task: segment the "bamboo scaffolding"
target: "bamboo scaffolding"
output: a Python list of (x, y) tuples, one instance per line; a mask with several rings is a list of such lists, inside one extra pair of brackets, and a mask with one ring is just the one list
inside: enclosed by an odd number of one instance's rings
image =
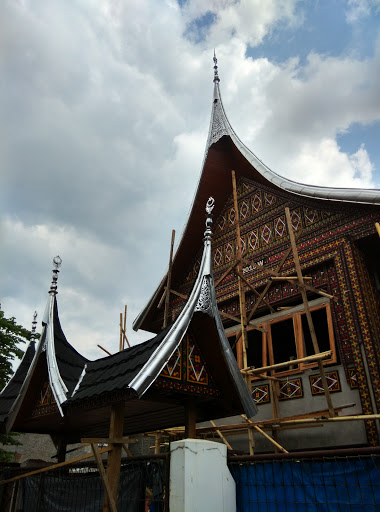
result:
[(163, 324), (162, 328), (166, 328), (168, 321), (169, 310), (170, 294), (171, 284), (171, 280), (173, 257), (173, 251), (175, 239), (175, 230), (172, 230), (172, 233), (170, 249), (169, 264), (167, 277), (167, 281), (165, 301), (164, 317)]
[[(35, 470), (14, 477), (6, 480), (0, 481), (0, 485), (3, 485), (27, 477), (48, 471), (49, 471), (75, 463), (92, 457), (94, 456), (93, 452), (85, 455), (77, 457), (65, 462), (58, 463)], [(112, 450), (112, 447), (106, 447), (99, 450), (100, 454), (108, 452)]]

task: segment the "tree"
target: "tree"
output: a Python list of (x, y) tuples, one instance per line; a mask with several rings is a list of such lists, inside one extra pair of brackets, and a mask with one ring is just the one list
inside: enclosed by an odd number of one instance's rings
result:
[[(12, 363), (16, 358), (20, 359), (23, 354), (23, 350), (19, 348), (19, 345), (31, 339), (32, 332), (17, 324), (15, 317), (6, 318), (0, 304), (0, 391), (2, 390), (13, 373), (12, 367)], [(0, 444), (5, 445), (20, 445), (16, 433), (11, 433), (7, 434), (0, 434)], [(13, 453), (0, 448), (0, 462), (8, 461), (12, 459)], [(38, 338), (38, 334), (34, 337)]]

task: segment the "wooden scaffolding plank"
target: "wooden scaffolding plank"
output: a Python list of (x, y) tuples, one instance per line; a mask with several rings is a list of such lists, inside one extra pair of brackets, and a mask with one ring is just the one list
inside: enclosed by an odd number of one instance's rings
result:
[(167, 278), (166, 294), (165, 299), (164, 319), (163, 324), (163, 328), (166, 328), (168, 320), (169, 310), (170, 297), (171, 281), (172, 268), (173, 252), (175, 237), (175, 230), (172, 230), (171, 244), (170, 249), (169, 264)]
[[(286, 206), (285, 212), (288, 230), (291, 244), (296, 271), (298, 278), (298, 283), (301, 285), (300, 290), (304, 306), (315, 354), (319, 354), (320, 351), (309, 305), (305, 287), (299, 258), (290, 216), (290, 209)], [(322, 360), (318, 360), (318, 365), (329, 411), (331, 418), (335, 415), (332, 401), (323, 365)]]
[[(54, 470), (58, 468), (66, 466), (84, 460), (88, 458), (92, 458), (94, 455), (92, 453), (77, 457), (73, 459), (42, 468), (28, 472), (6, 480), (0, 481), (0, 485), (2, 485), (27, 477), (48, 471)], [(98, 451), (100, 454), (104, 453), (112, 451), (112, 447), (106, 447)]]
[(112, 491), (103, 463), (99, 450), (96, 444), (91, 443), (91, 447), (98, 467), (100, 476), (103, 484), (109, 507), (112, 512), (117, 512), (117, 507), (113, 496)]

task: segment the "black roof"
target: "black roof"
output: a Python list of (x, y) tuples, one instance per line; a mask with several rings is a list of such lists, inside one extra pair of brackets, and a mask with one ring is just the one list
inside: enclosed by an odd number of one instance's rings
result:
[(61, 327), (58, 313), (58, 309), (56, 297), (54, 299), (54, 336), (55, 354), (58, 366), (59, 372), (68, 389), (69, 394), (71, 395), (79, 379), (85, 364), (90, 361), (80, 354), (70, 345), (65, 336)]
[(144, 366), (170, 329), (170, 325), (153, 338), (138, 345), (133, 346), (115, 354), (88, 363), (85, 374), (77, 392), (64, 404), (67, 405), (82, 400), (100, 396), (110, 392), (119, 391), (128, 388), (128, 386)]
[(35, 352), (35, 343), (33, 339), (30, 343), (22, 359), (18, 368), (13, 376), (1, 393), (0, 396), (0, 422), (4, 422), (7, 418), (10, 411), (19, 394), (33, 359)]

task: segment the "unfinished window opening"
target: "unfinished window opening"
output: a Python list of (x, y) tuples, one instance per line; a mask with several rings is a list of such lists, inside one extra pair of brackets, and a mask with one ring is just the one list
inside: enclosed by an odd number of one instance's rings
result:
[[(328, 324), (327, 313), (326, 309), (324, 308), (311, 312), (315, 332), (320, 352), (322, 352), (330, 350), (330, 340)], [(303, 344), (304, 356), (309, 356), (315, 353), (306, 314), (302, 314), (301, 317), (302, 328)]]
[(247, 365), (250, 367), (254, 366), (255, 368), (259, 368), (267, 365), (267, 362), (265, 346), (265, 337), (263, 333), (256, 329), (247, 332), (248, 345), (247, 352)]
[[(270, 325), (270, 354), (271, 364), (276, 364), (299, 358), (298, 355), (296, 339), (294, 323), (294, 318), (293, 317), (274, 323)], [(281, 369), (280, 372), (285, 371)]]

